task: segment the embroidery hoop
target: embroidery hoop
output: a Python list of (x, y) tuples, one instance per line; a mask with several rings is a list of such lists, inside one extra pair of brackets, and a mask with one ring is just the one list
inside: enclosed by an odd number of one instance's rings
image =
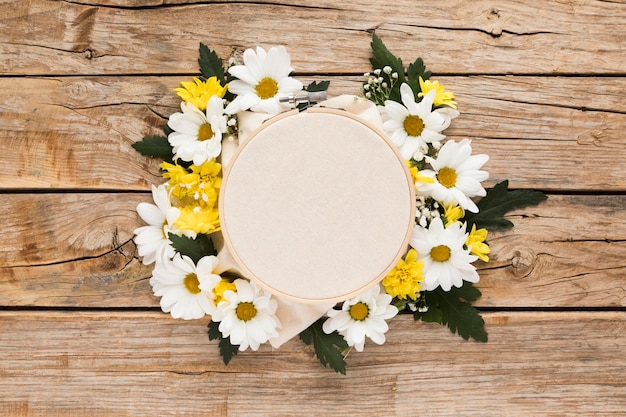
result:
[(219, 208), (224, 244), (245, 275), (276, 295), (295, 301), (316, 304), (342, 301), (352, 297), (381, 281), (406, 251), (414, 223), (415, 209), (415, 194), (413, 182), (406, 163), (386, 135), (364, 119), (342, 110), (314, 107), (302, 112), (294, 111), (281, 114), (263, 123), (237, 150), (225, 169), (220, 193)]

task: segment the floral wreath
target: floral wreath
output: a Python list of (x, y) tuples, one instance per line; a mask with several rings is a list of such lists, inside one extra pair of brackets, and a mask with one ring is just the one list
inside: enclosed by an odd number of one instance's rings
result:
[[(446, 141), (443, 132), (459, 114), (454, 94), (438, 82), (431, 80), (422, 59), (418, 58), (405, 69), (401, 60), (393, 55), (374, 33), (372, 40), (372, 71), (364, 74), (361, 97), (372, 102), (379, 112), (385, 133), (407, 162), (415, 187), (416, 218), (409, 245), (404, 255), (380, 283), (332, 308), (299, 333), (300, 340), (312, 345), (321, 364), (345, 374), (345, 358), (351, 347), (362, 352), (367, 338), (377, 344), (384, 344), (389, 321), (400, 312), (412, 314), (415, 320), (444, 324), (464, 338), (484, 342), (488, 339), (480, 312), (470, 304), (482, 295), (473, 284), (480, 280), (474, 263), (489, 261), (488, 230), (504, 230), (514, 225), (503, 217), (508, 211), (539, 203), (547, 196), (532, 190), (509, 190), (507, 180), (486, 191), (480, 183), (489, 177), (482, 168), (488, 159), (487, 155), (472, 155), (471, 140)], [(220, 221), (217, 203), (222, 179), (221, 152), (226, 141), (237, 143), (239, 114), (245, 111), (275, 115), (295, 108), (305, 109), (325, 94), (330, 82), (313, 82), (306, 86), (291, 76), (290, 57), (284, 47), (247, 49), (243, 54), (243, 63), (231, 62), (225, 71), (221, 58), (204, 44), (199, 45), (200, 76), (184, 82), (175, 91), (181, 99), (181, 111), (170, 115), (164, 135), (146, 137), (132, 146), (143, 155), (164, 160), (160, 166), (165, 183), (152, 187), (153, 204), (141, 202), (136, 210), (146, 225), (135, 229), (135, 244), (144, 264), (155, 264), (150, 281), (155, 296), (159, 297), (162, 310), (175, 318), (198, 319), (210, 314), (208, 337), (219, 340), (220, 353), (226, 365), (239, 350), (254, 349), (276, 337), (281, 328), (275, 296), (247, 278), (220, 267), (220, 254), (215, 243), (220, 240)]]

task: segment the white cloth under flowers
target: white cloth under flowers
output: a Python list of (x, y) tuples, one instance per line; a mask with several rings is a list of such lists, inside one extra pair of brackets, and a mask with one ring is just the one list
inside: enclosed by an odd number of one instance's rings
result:
[[(269, 341), (273, 347), (277, 348), (304, 330), (319, 318), (323, 317), (328, 310), (333, 307), (335, 303), (311, 304), (300, 303), (286, 298), (273, 295), (277, 305), (276, 315), (282, 326), (276, 337), (271, 337)], [(371, 101), (352, 95), (342, 95), (317, 104), (322, 107), (341, 109), (364, 119), (377, 128), (382, 129), (383, 122), (376, 107)], [(268, 114), (246, 111), (238, 114), (239, 123), (238, 142), (226, 140), (223, 145), (221, 158), (223, 166), (227, 167), (238, 146), (243, 145), (255, 131), (260, 128), (263, 122), (273, 116)], [(218, 271), (228, 271), (240, 273), (238, 265), (228, 250), (221, 241), (217, 241), (219, 264)]]

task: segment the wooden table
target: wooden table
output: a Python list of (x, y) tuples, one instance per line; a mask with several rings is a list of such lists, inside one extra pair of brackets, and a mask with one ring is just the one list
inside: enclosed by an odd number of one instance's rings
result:
[[(0, 185), (3, 234), (0, 250), (0, 414), (10, 416), (320, 415), (477, 416), (617, 416), (626, 413), (626, 40), (626, 3), (622, 1), (391, 1), (278, 0), (265, 2), (157, 0), (1, 0), (0, 5)], [(494, 260), (480, 269), (481, 308), (490, 337), (487, 344), (467, 342), (440, 326), (414, 322), (409, 315), (393, 320), (386, 345), (367, 344), (365, 352), (349, 354), (347, 377), (321, 367), (309, 347), (294, 339), (275, 352), (269, 346), (239, 355), (224, 367), (215, 342), (207, 340), (206, 320), (180, 322), (161, 312), (148, 282), (152, 270), (138, 262), (132, 231), (141, 223), (134, 209), (140, 201), (150, 201), (149, 185), (160, 182), (157, 163), (135, 153), (130, 144), (158, 130), (180, 103), (171, 89), (197, 73), (197, 51), (200, 40), (227, 58), (255, 46), (286, 45), (300, 81), (331, 80), (330, 95), (357, 93), (370, 56), (369, 42), (373, 30), (407, 63), (419, 55), (445, 86), (456, 93), (461, 114), (446, 133), (453, 139), (471, 138), (476, 153), (488, 153), (489, 186), (508, 178), (512, 188), (535, 188), (550, 194), (547, 203), (510, 213), (515, 229), (490, 236)]]

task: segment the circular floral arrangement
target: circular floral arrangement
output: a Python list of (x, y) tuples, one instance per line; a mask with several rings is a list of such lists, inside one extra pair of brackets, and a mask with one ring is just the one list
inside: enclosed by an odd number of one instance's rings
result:
[(137, 212), (146, 225), (135, 229), (135, 242), (145, 265), (155, 263), (150, 283), (163, 311), (175, 318), (198, 319), (210, 314), (209, 339), (219, 339), (220, 353), (227, 364), (238, 351), (257, 348), (268, 341), (276, 348), (296, 333), (305, 344), (312, 344), (320, 363), (345, 374), (345, 356), (351, 348), (362, 351), (367, 340), (383, 345), (389, 321), (400, 312), (411, 313), (416, 320), (444, 324), (464, 338), (485, 342), (487, 335), (479, 311), (470, 305), (482, 294), (472, 284), (480, 281), (475, 262), (489, 262), (488, 230), (505, 229), (514, 225), (503, 217), (508, 211), (541, 202), (546, 196), (533, 190), (509, 190), (506, 180), (487, 191), (480, 183), (489, 177), (482, 168), (488, 159), (487, 155), (473, 155), (470, 140), (445, 140), (444, 132), (459, 114), (454, 95), (432, 77), (419, 57), (407, 67), (385, 47), (381, 39), (372, 35), (372, 70), (364, 75), (362, 91), (352, 99), (366, 101), (376, 110), (383, 130), (407, 164), (415, 187), (415, 221), (408, 247), (395, 267), (376, 285), (322, 312), (314, 312), (296, 324), (287, 324), (279, 317), (289, 317), (295, 305), (284, 302), (224, 262), (218, 205), (225, 149), (236, 147), (242, 133), (241, 120), (244, 114), (259, 113), (263, 120), (297, 107), (302, 110), (324, 101), (329, 82), (314, 82), (306, 86), (292, 76), (290, 57), (284, 47), (247, 49), (243, 55), (243, 62), (233, 62), (226, 68), (215, 52), (201, 43), (199, 60), (201, 75), (175, 89), (181, 100), (180, 111), (169, 116), (164, 135), (146, 137), (132, 146), (142, 154), (163, 160), (160, 166), (165, 183), (152, 187), (153, 203), (139, 203)]

